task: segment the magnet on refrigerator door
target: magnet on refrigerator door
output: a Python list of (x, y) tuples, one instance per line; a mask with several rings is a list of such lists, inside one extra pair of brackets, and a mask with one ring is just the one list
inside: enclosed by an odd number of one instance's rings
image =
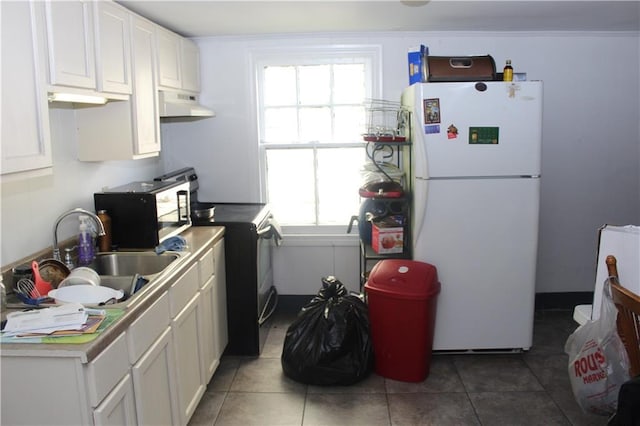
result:
[(458, 131), (457, 127), (452, 124), (447, 128), (447, 135), (448, 139), (456, 139), (458, 136)]
[(440, 133), (440, 126), (438, 125), (428, 125), (424, 126), (424, 133), (427, 134), (436, 134)]
[(441, 123), (440, 114), (440, 100), (436, 98), (437, 99), (424, 99), (424, 118), (425, 124), (430, 124)]

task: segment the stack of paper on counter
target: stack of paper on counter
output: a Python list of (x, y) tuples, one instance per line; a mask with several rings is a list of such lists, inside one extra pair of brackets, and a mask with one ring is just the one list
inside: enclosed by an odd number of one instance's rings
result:
[(92, 333), (96, 331), (105, 317), (105, 311), (87, 308), (77, 303), (71, 303), (43, 309), (8, 313), (7, 322), (3, 331), (3, 336), (9, 337), (58, 336), (65, 336)]

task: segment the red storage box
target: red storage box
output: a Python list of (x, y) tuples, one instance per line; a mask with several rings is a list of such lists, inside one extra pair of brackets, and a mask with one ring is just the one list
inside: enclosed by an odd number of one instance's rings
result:
[(373, 268), (365, 285), (369, 314), (372, 339), (375, 357), (375, 370), (378, 375), (396, 380), (410, 382), (419, 382), (425, 380), (428, 375), (430, 367), (437, 300), (440, 287), (435, 266), (423, 262), (401, 259), (388, 259), (378, 262)]
[(371, 244), (374, 251), (379, 254), (403, 253), (404, 249), (404, 217), (401, 215), (394, 215), (372, 222), (372, 235)]

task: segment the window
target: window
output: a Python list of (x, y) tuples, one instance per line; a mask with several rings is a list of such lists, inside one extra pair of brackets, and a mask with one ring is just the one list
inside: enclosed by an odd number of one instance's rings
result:
[(351, 216), (358, 213), (360, 200), (358, 194), (360, 170), (367, 158), (362, 138), (366, 125), (365, 101), (377, 95), (376, 88), (379, 48), (345, 48), (339, 47), (262, 53), (255, 61), (257, 76), (258, 112), (260, 135), (259, 141), (261, 156), (264, 193), (276, 216), (283, 225), (294, 226), (301, 232), (333, 233), (344, 232)]

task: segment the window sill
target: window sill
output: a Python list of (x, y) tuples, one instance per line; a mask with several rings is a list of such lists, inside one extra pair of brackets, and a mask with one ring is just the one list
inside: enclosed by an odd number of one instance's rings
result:
[(359, 238), (357, 234), (314, 234), (288, 233), (285, 231), (283, 236), (282, 245), (285, 246), (304, 246), (327, 247), (334, 246), (355, 247), (359, 247)]

